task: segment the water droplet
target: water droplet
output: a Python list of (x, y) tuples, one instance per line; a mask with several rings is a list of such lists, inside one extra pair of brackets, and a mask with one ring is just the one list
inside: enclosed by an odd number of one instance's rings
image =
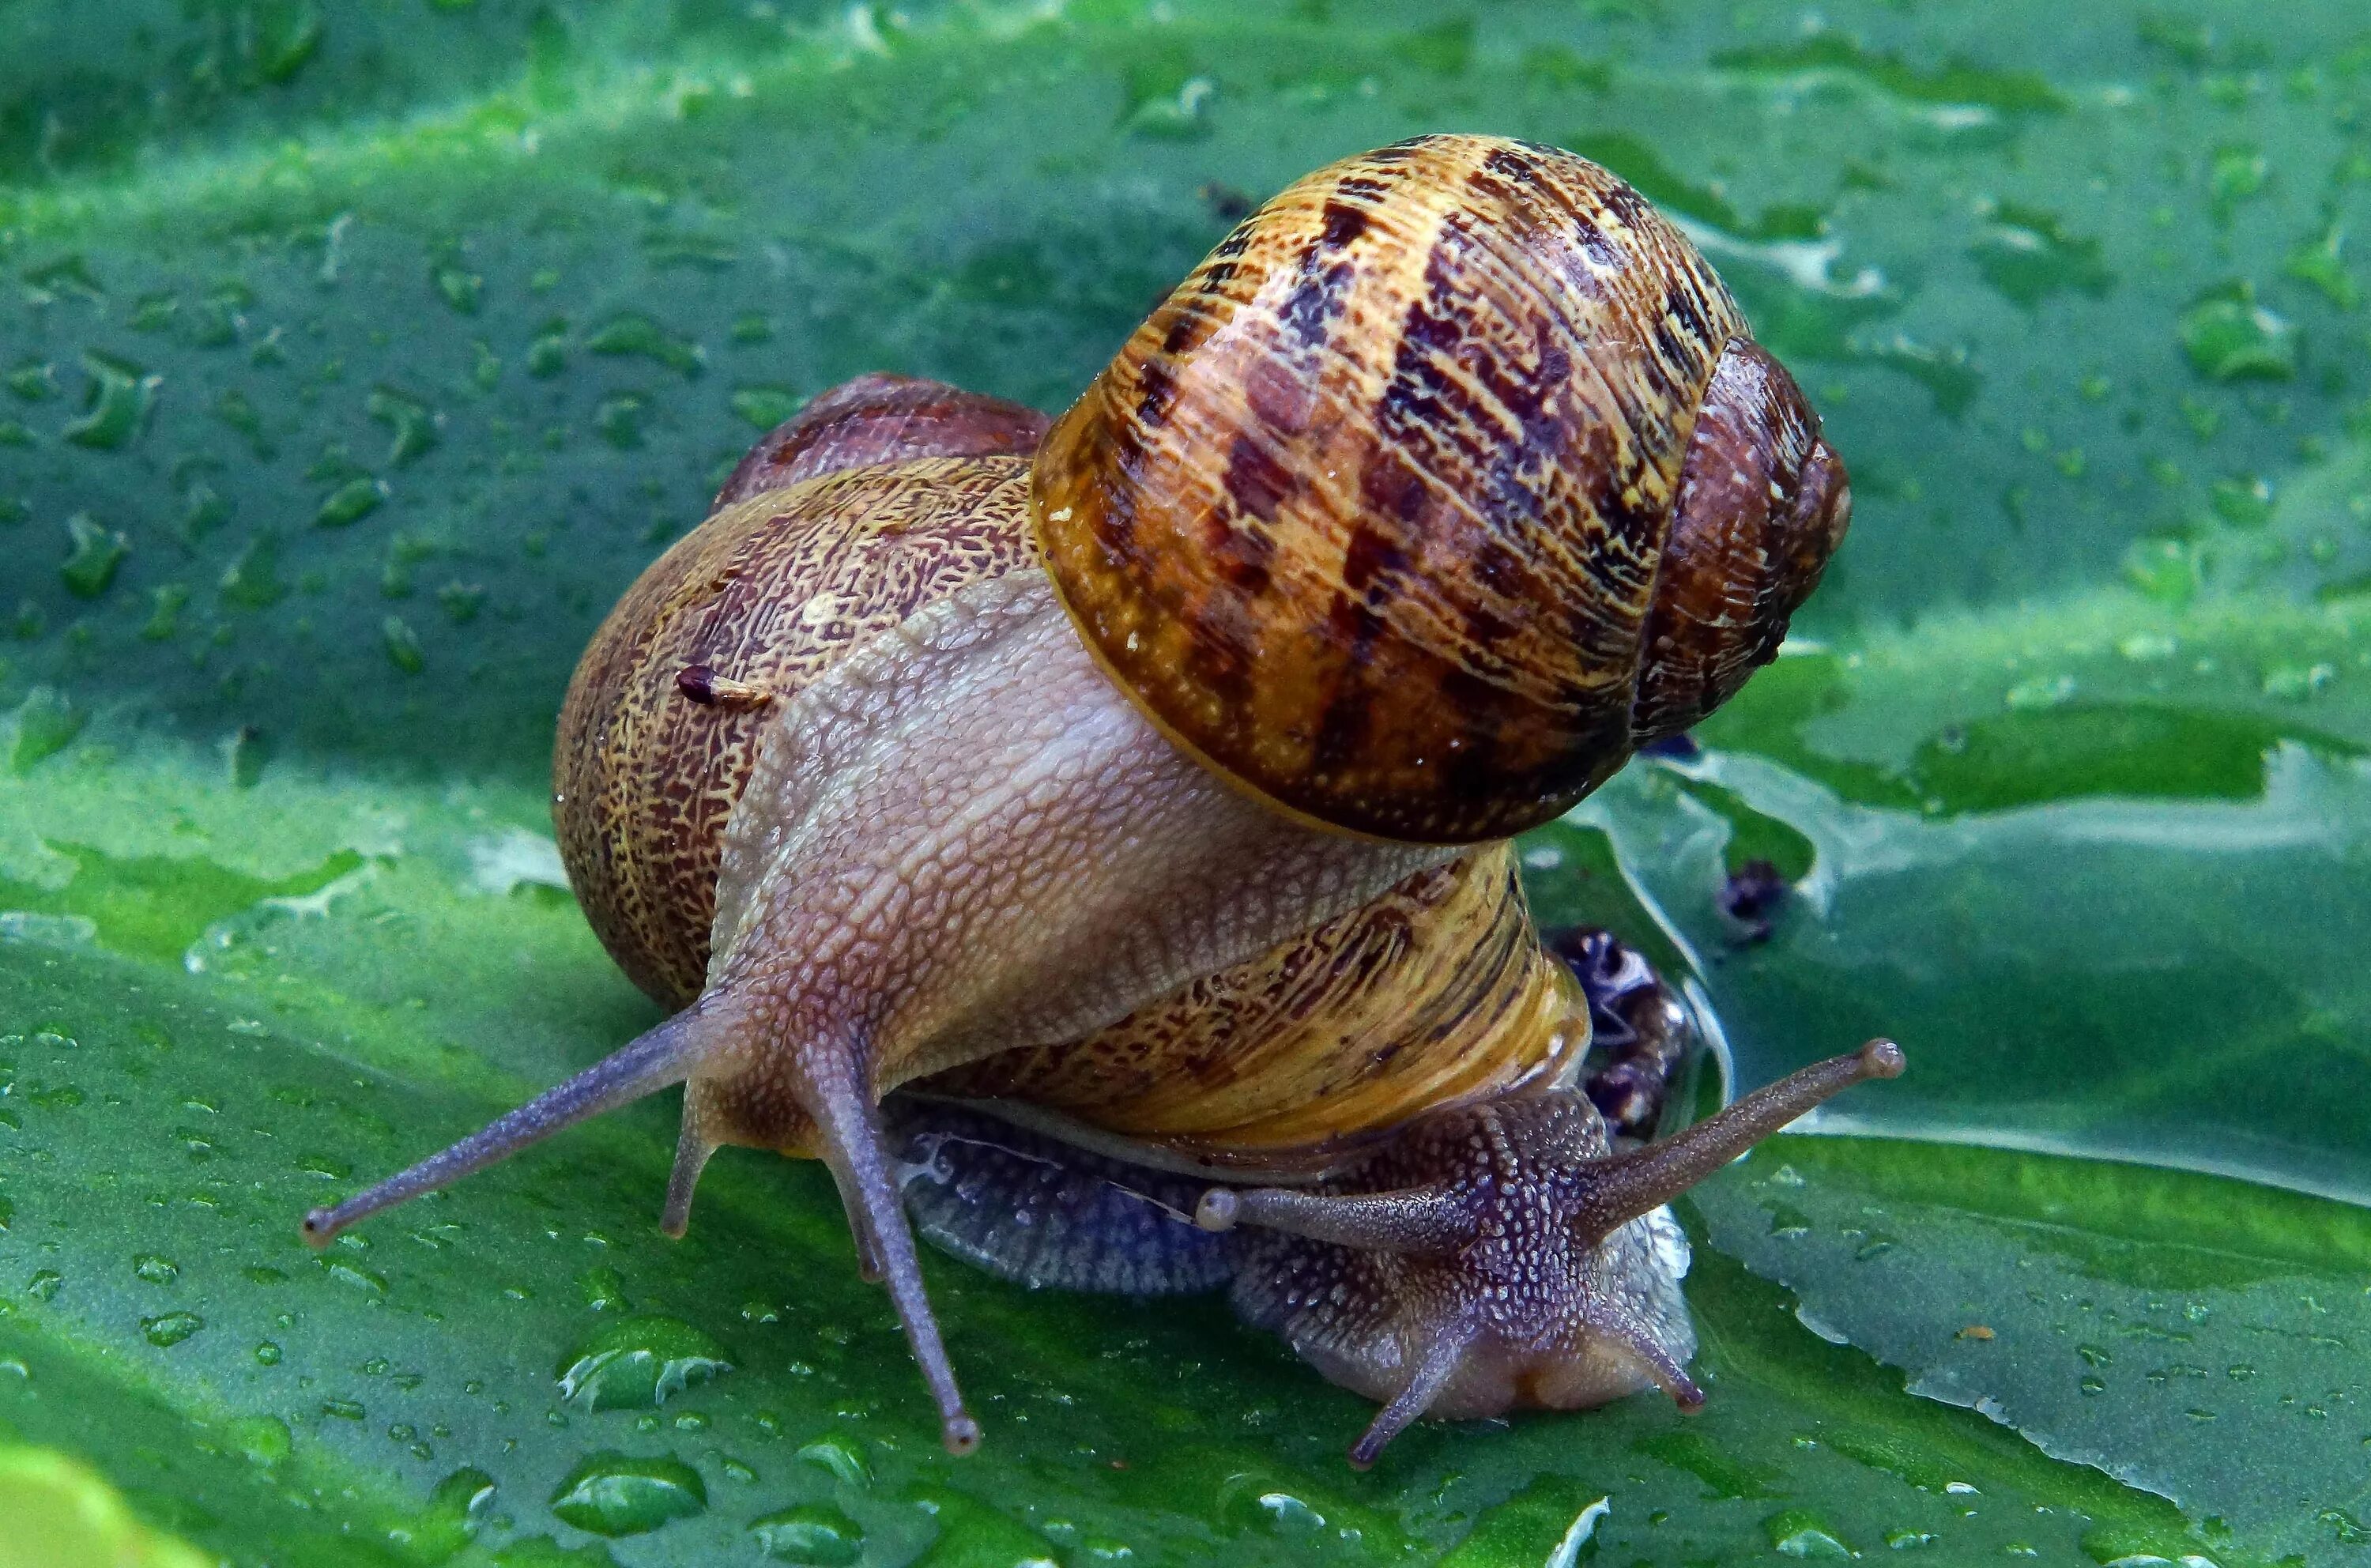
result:
[(260, 1366), (274, 1366), (280, 1364), (283, 1356), (282, 1347), (274, 1342), (265, 1341), (258, 1343), (254, 1351), (254, 1358)]
[(2102, 263), (2099, 239), (2067, 234), (2058, 214), (2004, 202), (1994, 211), (1991, 221), (1969, 253), (1991, 285), (2021, 307), (2031, 309), (2054, 292), (2074, 291), (2099, 298), (2114, 284), (2114, 274)]
[(2310, 664), (2282, 664), (2266, 671), (2261, 681), (2261, 689), (2266, 696), (2290, 701), (2306, 701), (2335, 681), (2338, 672), (2336, 666), (2326, 662)]
[(1809, 1559), (1850, 1559), (1854, 1553), (1830, 1531), (1818, 1515), (1807, 1509), (1789, 1509), (1765, 1518), (1763, 1525), (1772, 1547), (1782, 1556)]
[(605, 1265), (589, 1269), (580, 1275), (577, 1282), (588, 1309), (597, 1312), (621, 1312), (629, 1309), (630, 1305), (625, 1294), (622, 1279), (616, 1269)]
[(2194, 370), (2217, 381), (2287, 379), (2295, 375), (2299, 359), (2299, 334), (2294, 324), (2256, 304), (2251, 288), (2243, 282), (2232, 282), (2209, 291), (2183, 312), (2178, 322), (2178, 333)]
[(1276, 1533), (1289, 1535), (1313, 1534), (1324, 1528), (1324, 1516), (1301, 1499), (1285, 1492), (1268, 1492), (1259, 1494), (1256, 1500), (1265, 1516), (1267, 1528)]
[(776, 1561), (824, 1568), (837, 1568), (854, 1562), (862, 1550), (863, 1531), (852, 1520), (830, 1505), (815, 1504), (797, 1506), (760, 1517), (748, 1527), (766, 1554)]
[(44, 401), (56, 395), (55, 366), (48, 362), (28, 359), (21, 362), (6, 375), (6, 384), (16, 396), (27, 402)]
[(146, 421), (162, 378), (128, 361), (94, 352), (82, 355), (82, 365), (89, 380), (85, 413), (66, 426), (62, 432), (64, 441), (98, 450), (118, 450), (130, 444)]
[(58, 1271), (44, 1269), (36, 1272), (27, 1280), (26, 1292), (36, 1300), (46, 1303), (55, 1298), (63, 1282), (63, 1276)]
[(593, 353), (616, 356), (630, 355), (650, 358), (689, 377), (697, 377), (705, 364), (704, 353), (696, 342), (672, 335), (645, 314), (630, 312), (619, 315), (596, 329), (585, 340), (585, 347)]
[(87, 513), (76, 513), (65, 521), (71, 550), (59, 571), (66, 590), (80, 599), (97, 599), (104, 594), (132, 548), (126, 535), (102, 527)]
[(2076, 684), (2072, 674), (2058, 674), (2034, 676), (2012, 687), (2005, 696), (2005, 705), (2015, 711), (2059, 706), (2076, 695)]
[(2226, 220), (2238, 204), (2261, 192), (2269, 177), (2269, 163), (2261, 148), (2251, 144), (2226, 144), (2214, 149), (2210, 165), (2210, 202), (2218, 220)]
[(104, 299), (104, 289), (93, 272), (86, 257), (79, 253), (69, 253), (53, 260), (28, 269), (23, 275), (38, 304), (52, 304), (59, 295), (75, 294), (93, 302)]
[(2284, 259), (2284, 269), (2287, 275), (2317, 288), (2336, 308), (2352, 312), (2360, 302), (2360, 291), (2342, 258), (2344, 226), (2333, 221), (2317, 236), (2300, 242)]
[(9, 755), (9, 771), (21, 776), (40, 762), (64, 749), (81, 731), (87, 714), (53, 687), (37, 685), (15, 710), (16, 736)]
[(227, 1425), (226, 1432), (238, 1452), (251, 1462), (267, 1467), (274, 1466), (287, 1459), (292, 1450), (292, 1435), (286, 1423), (275, 1416), (259, 1415), (235, 1420)]
[(445, 1477), (434, 1490), (427, 1505), (410, 1531), (411, 1555), (429, 1564), (442, 1563), (458, 1552), (477, 1534), (497, 1489), (493, 1477), (476, 1468), (463, 1468)]
[(649, 398), (637, 392), (621, 392), (604, 398), (596, 408), (595, 418), (596, 428), (607, 443), (618, 450), (630, 450), (642, 445), (642, 421), (648, 408)]
[(730, 398), (732, 410), (758, 431), (769, 431), (792, 417), (806, 401), (786, 388), (774, 386), (746, 386), (734, 390)]
[(2367, 1527), (2358, 1518), (2347, 1511), (2334, 1507), (2323, 1510), (2315, 1516), (2318, 1521), (2331, 1526), (2338, 1543), (2353, 1546), (2371, 1545), (2371, 1527)]
[(388, 659), (399, 671), (415, 675), (425, 669), (424, 656), (417, 635), (405, 620), (397, 616), (388, 616), (382, 621), (382, 634)]
[(314, 519), (318, 526), (333, 528), (350, 525), (377, 510), (388, 497), (390, 490), (383, 480), (365, 476), (349, 479), (330, 491), (320, 503)]
[(422, 401), (385, 386), (372, 391), (364, 406), (369, 418), (388, 427), (393, 435), (384, 466), (400, 468), (418, 459), (436, 445), (441, 417)]
[(708, 1505), (704, 1484), (695, 1470), (670, 1456), (635, 1458), (610, 1450), (587, 1457), (563, 1480), (549, 1500), (552, 1512), (565, 1523), (612, 1539), (653, 1531), (676, 1519), (701, 1514)]
[(795, 1457), (800, 1461), (827, 1470), (843, 1483), (862, 1488), (870, 1486), (873, 1480), (872, 1470), (863, 1448), (854, 1437), (840, 1433), (827, 1433), (798, 1448)]
[(133, 1261), (133, 1271), (136, 1277), (152, 1284), (163, 1285), (174, 1282), (178, 1278), (179, 1267), (173, 1261), (156, 1254), (141, 1254)]
[(367, 1420), (365, 1407), (358, 1401), (344, 1399), (331, 1399), (323, 1401), (319, 1408), (322, 1416), (361, 1423)]
[(483, 289), (483, 276), (462, 266), (457, 253), (449, 250), (432, 269), (432, 282), (439, 296), (458, 315), (475, 315), (479, 309)]
[(705, 1381), (733, 1367), (727, 1352), (718, 1342), (687, 1322), (668, 1317), (647, 1315), (625, 1319), (600, 1328), (567, 1355), (555, 1370), (564, 1401), (579, 1403), (590, 1410), (655, 1407), (691, 1384)]
[(2152, 536), (2134, 540), (2125, 552), (2122, 564), (2126, 579), (2145, 596), (2160, 604), (2180, 605), (2195, 596), (2203, 582), (2203, 569), (2199, 547), (2192, 541), (2169, 536)]
[(178, 1311), (140, 1320), (144, 1336), (151, 1344), (162, 1348), (176, 1345), (190, 1338), (204, 1327), (204, 1320), (195, 1314), (186, 1311)]
[(543, 324), (529, 345), (526, 364), (529, 374), (539, 379), (547, 379), (559, 375), (565, 367), (570, 326), (564, 318), (554, 318)]
[(330, 1278), (375, 1298), (384, 1298), (387, 1291), (387, 1282), (382, 1275), (341, 1258), (326, 1257), (318, 1260), (318, 1266)]

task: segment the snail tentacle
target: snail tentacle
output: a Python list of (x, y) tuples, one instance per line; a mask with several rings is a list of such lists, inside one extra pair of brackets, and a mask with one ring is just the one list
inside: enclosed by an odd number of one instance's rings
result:
[(1600, 1335), (1621, 1345), (1638, 1359), (1656, 1386), (1670, 1397), (1683, 1413), (1694, 1413), (1707, 1401), (1705, 1392), (1687, 1373), (1683, 1364), (1674, 1356), (1656, 1336), (1617, 1311), (1589, 1319), (1589, 1327)]
[(665, 1021), (605, 1059), (452, 1146), (332, 1207), (316, 1207), (305, 1216), (301, 1231), (308, 1244), (318, 1249), (364, 1218), (464, 1178), (578, 1123), (625, 1105), (687, 1078), (716, 1047), (718, 1007), (690, 1009)]
[(661, 1231), (671, 1239), (680, 1239), (686, 1231), (698, 1182), (710, 1159), (723, 1141), (714, 1129), (717, 1109), (712, 1086), (695, 1080), (687, 1084), (677, 1149), (670, 1173), (662, 1216)]
[(1391, 1398), (1348, 1450), (1348, 1462), (1354, 1470), (1370, 1470), (1386, 1444), (1428, 1411), (1458, 1370), (1474, 1339), (1473, 1326), (1462, 1321), (1446, 1326), (1432, 1339), (1405, 1385)]
[(965, 1406), (927, 1292), (869, 1086), (864, 1046), (851, 1037), (831, 1043), (814, 1043), (799, 1054), (799, 1101), (816, 1120), (824, 1158), (837, 1181), (856, 1239), (865, 1277), (885, 1283), (913, 1355), (941, 1415), (943, 1442), (950, 1454), (968, 1454), (979, 1445), (980, 1426)]
[(1837, 1093), (1867, 1079), (1897, 1078), (1904, 1067), (1903, 1054), (1893, 1042), (1878, 1038), (1856, 1052), (1817, 1062), (1751, 1093), (1717, 1114), (1653, 1145), (1556, 1172), (1573, 1223), (1590, 1237), (1606, 1237), (1621, 1225), (1663, 1205)]
[(1196, 1210), (1196, 1224), (1205, 1230), (1224, 1231), (1242, 1224), (1364, 1251), (1427, 1257), (1450, 1256), (1473, 1240), (1478, 1219), (1470, 1203), (1449, 1182), (1419, 1188), (1350, 1195), (1326, 1195), (1287, 1188), (1215, 1188), (1204, 1195)]

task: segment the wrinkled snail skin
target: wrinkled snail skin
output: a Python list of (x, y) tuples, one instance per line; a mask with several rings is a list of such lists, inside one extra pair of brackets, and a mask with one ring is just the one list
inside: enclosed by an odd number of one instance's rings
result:
[[(1691, 724), (1772, 655), (1849, 520), (1847, 480), (1811, 412), (1686, 239), (1624, 183), (1571, 154), (1494, 138), (1449, 135), (1382, 148), (1300, 180), (1223, 241), (1059, 421), (933, 383), (870, 375), (824, 395), (751, 451), (706, 522), (648, 568), (597, 631), (571, 686), (555, 747), (554, 827), (587, 920), (632, 980), (677, 1013), (610, 1057), (419, 1165), (305, 1221), (312, 1242), (661, 1087), (688, 1085), (663, 1228), (681, 1233), (703, 1164), (725, 1143), (822, 1158), (837, 1179), (864, 1274), (886, 1282), (954, 1452), (977, 1442), (923, 1289), (899, 1188), (916, 1164), (900, 1085), (1060, 1137), (1082, 1170), (1167, 1184), (1162, 1222), (1224, 1240), (1238, 1304), (1337, 1379), (1385, 1401), (1354, 1463), (1420, 1414), (1591, 1403), (1648, 1383), (1692, 1396), (1666, 1199), (1822, 1098), (1901, 1065), (1890, 1044), (1807, 1068), (1669, 1141), (1625, 1150), (1611, 1136), (1650, 1124), (1681, 1031), (1633, 985), (1618, 1014), (1532, 931), (1506, 837), (1556, 816), (1650, 738)], [(1628, 1088), (1579, 1086), (1595, 1012), (1621, 1024)], [(993, 1259), (994, 1215), (946, 1217), (932, 1228)]]

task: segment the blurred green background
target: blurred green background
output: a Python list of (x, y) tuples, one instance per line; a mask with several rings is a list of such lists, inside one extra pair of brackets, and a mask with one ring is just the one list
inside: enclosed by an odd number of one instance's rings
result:
[[(250, 1563), (1387, 1562), (1690, 1563), (1918, 1550), (1943, 1561), (2371, 1561), (2371, 319), (2351, 234), (2371, 220), (2371, 28), (2357, 5), (1496, 0), (1467, 6), (1200, 3), (859, 6), (646, 0), (0, 0), (0, 1505), (145, 1549)], [(1683, 221), (1819, 404), (1856, 478), (1856, 530), (1782, 659), (1700, 733), (1704, 756), (1637, 765), (1525, 851), (1543, 917), (1612, 920), (1697, 988), (1747, 1085), (1881, 1031), (1905, 1042), (1914, 1069), (1779, 1140), (1686, 1205), (1710, 1409), (1684, 1425), (1662, 1404), (1412, 1432), (1366, 1477), (1339, 1461), (1365, 1411), (1208, 1302), (1166, 1306), (1041, 1297), (935, 1263), (931, 1282), (989, 1444), (946, 1459), (884, 1300), (856, 1281), (830, 1185), (812, 1168), (726, 1155), (682, 1245), (654, 1236), (673, 1108), (650, 1104), (374, 1226), (316, 1261), (295, 1239), (302, 1208), (404, 1162), (618, 1044), (653, 1017), (585, 933), (549, 847), (545, 766), (560, 691), (591, 627), (758, 432), (848, 375), (891, 368), (1059, 408), (1246, 205), (1334, 156), (1442, 128), (1527, 135), (1601, 158)], [(1796, 894), (1760, 944), (1718, 909), (1726, 872), (1770, 859)]]

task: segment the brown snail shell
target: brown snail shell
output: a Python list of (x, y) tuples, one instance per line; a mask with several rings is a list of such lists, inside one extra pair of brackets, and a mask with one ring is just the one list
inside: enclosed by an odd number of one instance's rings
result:
[[(590, 923), (625, 973), (656, 1001), (681, 1008), (700, 993), (708, 963), (722, 834), (750, 771), (766, 717), (850, 648), (965, 584), (998, 576), (1035, 556), (1024, 525), (1025, 457), (1047, 421), (1034, 409), (924, 380), (873, 374), (829, 391), (760, 441), (727, 479), (711, 517), (648, 566), (599, 627), (578, 665), (563, 704), (554, 750), (554, 822), (563, 862)], [(807, 480), (915, 458), (1003, 457), (949, 478), (953, 495), (906, 485), (890, 496), (865, 487), (831, 503), (788, 508), (769, 498)], [(686, 669), (719, 672), (758, 698), (723, 703), (687, 700), (678, 678)]]
[[(1050, 573), (1087, 642), (1156, 725), (1227, 777), (1289, 811), (1363, 835), (1435, 844), (1501, 837), (1554, 818), (1616, 769), (1639, 740), (1688, 722), (1770, 652), (1849, 516), (1844, 474), (1791, 379), (1751, 345), (1742, 314), (1691, 243), (1631, 188), (1587, 159), (1541, 145), (1463, 134), (1418, 138), (1343, 161), (1299, 180), (1243, 222), (1146, 321), (1037, 449), (1033, 509)], [(1746, 559), (1750, 620), (1703, 579)], [(1774, 570), (1749, 558), (1770, 546), (1748, 531), (1775, 518), (1791, 541)], [(1688, 667), (1641, 694), (1641, 664), (1660, 646)], [(1751, 369), (1715, 376), (1732, 347), (1751, 356)], [(1696, 502), (1729, 509), (1694, 521), (1676, 516)], [(1709, 395), (1731, 414), (1700, 421)]]

